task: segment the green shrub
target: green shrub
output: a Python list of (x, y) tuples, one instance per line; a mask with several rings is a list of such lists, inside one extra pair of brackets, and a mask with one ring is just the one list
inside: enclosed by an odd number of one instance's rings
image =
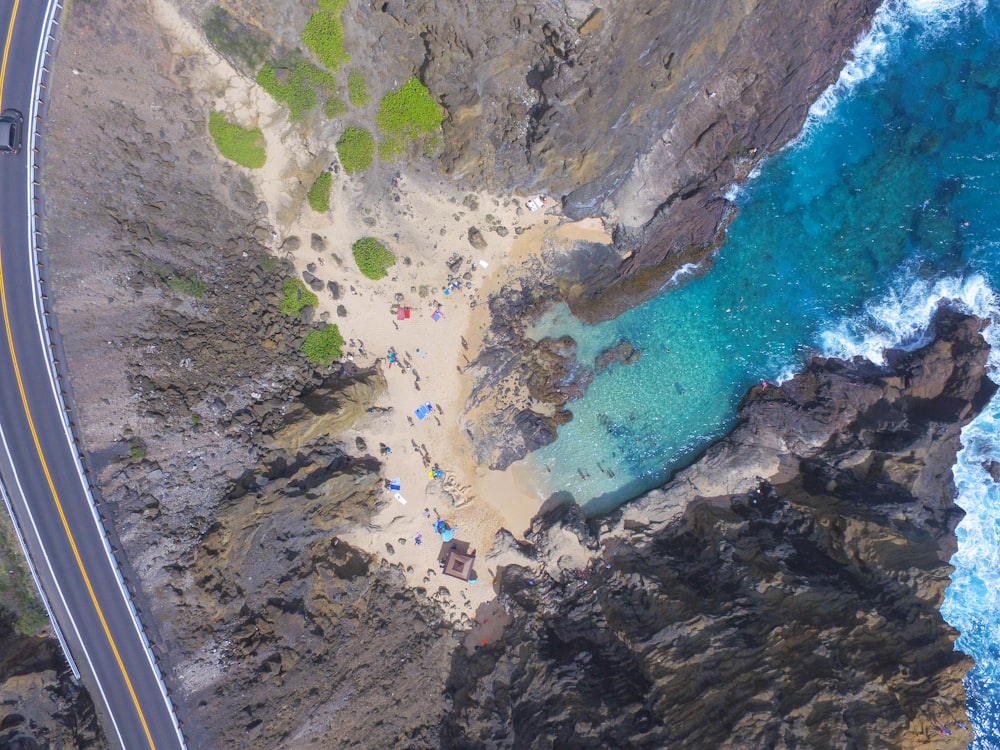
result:
[(336, 97), (329, 97), (324, 104), (323, 109), (325, 116), (330, 119), (334, 119), (342, 115), (346, 112), (346, 105), (342, 100)]
[(301, 35), (302, 41), (316, 56), (322, 64), (331, 70), (338, 70), (340, 66), (349, 62), (351, 57), (344, 47), (344, 33), (341, 12), (347, 0), (320, 0), (319, 10), (311, 16)]
[(329, 172), (323, 172), (317, 178), (307, 193), (307, 199), (310, 206), (313, 210), (319, 213), (324, 213), (328, 211), (330, 207), (330, 195), (332, 184), (332, 174)]
[(311, 331), (304, 340), (301, 349), (307, 358), (316, 365), (325, 366), (329, 365), (333, 360), (341, 357), (344, 340), (337, 325), (329, 325), (324, 328)]
[(373, 136), (366, 130), (350, 126), (342, 135), (336, 144), (338, 155), (346, 173), (351, 174), (367, 170), (371, 166), (374, 157), (375, 143)]
[(204, 281), (196, 277), (190, 276), (183, 276), (173, 275), (168, 279), (167, 283), (170, 289), (177, 293), (199, 298), (202, 296), (207, 287)]
[(299, 76), (295, 76), (295, 68), (290, 72), (287, 82), (282, 84), (277, 80), (276, 69), (272, 63), (266, 63), (259, 71), (256, 80), (259, 85), (276, 100), (288, 105), (291, 120), (299, 120), (316, 106), (316, 97), (314, 89), (310, 86)]
[(315, 307), (318, 303), (318, 298), (315, 293), (305, 287), (304, 282), (298, 278), (284, 280), (282, 287), (283, 297), (279, 306), (280, 311), (289, 315), (299, 315), (304, 307)]
[(0, 609), (6, 610), (12, 618), (17, 617), (14, 627), (15, 632), (25, 635), (35, 635), (48, 625), (48, 619), (44, 608), (39, 600), (31, 575), (27, 567), (12, 524), (6, 513), (0, 513)]
[(388, 136), (383, 139), (379, 144), (379, 153), (380, 159), (387, 161), (391, 161), (404, 152), (405, 148), (402, 140), (396, 137)]
[(396, 91), (386, 94), (381, 101), (375, 120), (385, 136), (417, 138), (422, 134), (433, 134), (445, 119), (445, 112), (433, 99), (428, 89), (417, 78), (412, 77)]
[(220, 112), (214, 111), (210, 114), (209, 131), (221, 154), (226, 158), (248, 168), (259, 168), (263, 166), (266, 160), (266, 152), (263, 146), (263, 137), (259, 128), (247, 130), (229, 122), (225, 118)]
[(134, 437), (129, 440), (129, 455), (130, 459), (139, 460), (147, 457), (148, 453), (147, 447), (142, 439), (137, 437)]
[(258, 84), (276, 100), (288, 106), (291, 120), (300, 120), (316, 106), (318, 92), (322, 93), (326, 101), (336, 100), (336, 81), (333, 75), (316, 67), (307, 61), (300, 59), (284, 67), (287, 71), (287, 80), (283, 83), (278, 81), (277, 68), (274, 63), (266, 63), (259, 71), (256, 79)]
[(364, 276), (374, 280), (381, 279), (387, 275), (386, 269), (396, 263), (396, 257), (377, 240), (371, 237), (364, 237), (353, 243), (352, 248), (353, 255), (359, 269)]
[(370, 99), (367, 84), (363, 75), (360, 70), (352, 69), (348, 76), (348, 97), (351, 104), (356, 107), (363, 107)]
[(425, 157), (430, 158), (434, 156), (438, 152), (441, 147), (441, 139), (440, 134), (435, 134), (424, 143), (423, 152)]

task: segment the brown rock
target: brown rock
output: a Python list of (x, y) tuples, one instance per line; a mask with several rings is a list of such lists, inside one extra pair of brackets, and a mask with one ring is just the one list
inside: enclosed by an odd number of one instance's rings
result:
[(485, 238), (478, 228), (474, 227), (470, 227), (468, 231), (468, 240), (473, 247), (480, 250), (484, 249), (488, 246)]

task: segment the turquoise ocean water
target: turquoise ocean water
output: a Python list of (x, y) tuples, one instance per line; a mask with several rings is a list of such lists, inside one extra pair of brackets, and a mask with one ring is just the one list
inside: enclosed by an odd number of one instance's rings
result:
[[(750, 384), (786, 378), (815, 353), (880, 358), (884, 347), (919, 345), (938, 302), (949, 298), (968, 311), (993, 319), (994, 364), (1000, 364), (1000, 307), (994, 291), (1000, 289), (1000, 0), (892, 0), (882, 8), (840, 80), (816, 104), (799, 140), (768, 161), (733, 197), (741, 209), (710, 272), (693, 282), (669, 286), (659, 298), (604, 325), (589, 327), (576, 323), (564, 308), (554, 309), (535, 329), (537, 336), (571, 334), (579, 343), (580, 362), (591, 363), (600, 350), (626, 339), (642, 350), (642, 360), (630, 367), (616, 365), (597, 376), (583, 400), (570, 404), (575, 419), (561, 429), (559, 440), (526, 460), (540, 495), (568, 490), (589, 513), (600, 513), (665, 480), (733, 425), (737, 405)], [(960, 505), (969, 513), (960, 527), (956, 571), (944, 607), (946, 617), (962, 632), (959, 647), (978, 661), (966, 682), (978, 749), (1000, 747), (1000, 490), (981, 468), (982, 461), (1000, 458), (1000, 397), (966, 431), (956, 470)]]

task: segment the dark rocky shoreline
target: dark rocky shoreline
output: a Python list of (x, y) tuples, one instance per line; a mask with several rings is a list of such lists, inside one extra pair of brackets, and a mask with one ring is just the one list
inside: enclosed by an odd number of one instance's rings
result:
[(742, 404), (739, 427), (665, 487), (633, 501), (608, 518), (586, 522), (576, 506), (562, 506), (532, 524), (530, 556), (547, 574), (516, 566), (505, 569), (500, 582), (501, 598), (515, 619), (500, 643), (471, 657), (456, 652), (448, 684), (453, 702), (442, 735), (442, 747), (732, 747), (927, 747), (965, 747), (970, 741), (962, 680), (972, 661), (953, 648), (957, 634), (939, 614), (956, 546), (954, 530), (962, 516), (951, 475), (961, 428), (975, 417), (998, 388), (986, 375), (987, 346), (979, 333), (982, 321), (944, 310), (935, 319), (935, 342), (916, 352), (895, 354), (889, 367), (819, 358), (782, 387), (754, 388)]

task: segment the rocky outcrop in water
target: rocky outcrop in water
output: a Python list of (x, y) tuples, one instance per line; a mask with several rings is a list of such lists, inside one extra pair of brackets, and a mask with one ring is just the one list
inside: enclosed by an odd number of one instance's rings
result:
[(577, 362), (575, 341), (571, 338), (532, 340), (525, 335), (525, 326), (552, 297), (555, 290), (542, 282), (540, 274), (530, 283), (523, 281), (508, 285), (490, 300), (491, 324), (479, 354), (465, 369), (477, 383), (467, 402), (462, 424), (477, 463), (496, 469), (504, 469), (529, 453), (556, 440), (558, 427), (573, 418), (566, 404), (583, 396), (593, 377), (593, 371)]
[(629, 341), (622, 341), (602, 351), (596, 358), (594, 365), (595, 373), (599, 374), (615, 363), (619, 363), (626, 366), (634, 365), (641, 358), (642, 352), (638, 349)]
[(888, 366), (819, 359), (782, 387), (754, 388), (742, 406), (738, 428), (669, 484), (629, 504), (601, 524), (585, 521), (573, 505), (558, 509), (532, 526), (533, 557), (547, 567), (548, 576), (513, 566), (503, 572), (500, 591), (515, 620), (499, 644), (472, 656), (456, 654), (449, 679), (454, 704), (442, 734), (447, 747), (683, 747), (690, 748), (803, 747), (965, 747), (969, 742), (962, 680), (972, 661), (954, 649), (956, 634), (938, 612), (948, 582), (955, 527), (963, 514), (954, 504), (953, 465), (961, 431), (997, 390), (986, 374), (987, 346), (979, 333), (980, 320), (941, 311), (933, 343), (914, 353), (894, 353)]

